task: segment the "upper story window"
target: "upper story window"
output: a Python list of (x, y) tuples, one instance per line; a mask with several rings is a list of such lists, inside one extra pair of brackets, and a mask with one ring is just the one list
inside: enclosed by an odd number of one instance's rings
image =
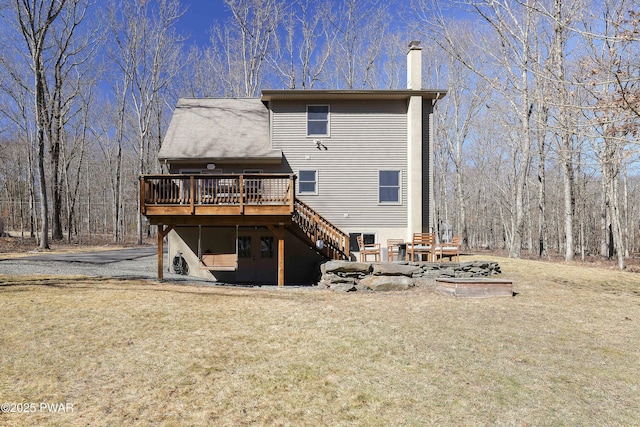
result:
[(307, 136), (330, 136), (329, 121), (329, 105), (307, 105)]
[(379, 203), (390, 204), (396, 204), (400, 203), (400, 171), (396, 170), (381, 170), (379, 173)]

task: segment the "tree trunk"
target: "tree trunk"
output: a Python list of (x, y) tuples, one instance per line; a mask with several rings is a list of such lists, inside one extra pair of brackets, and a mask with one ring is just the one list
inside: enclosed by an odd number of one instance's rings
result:
[(574, 184), (573, 169), (571, 160), (565, 160), (562, 165), (563, 169), (564, 211), (565, 248), (565, 261), (572, 261), (575, 255), (574, 232), (574, 214), (575, 210), (574, 203)]
[(42, 249), (49, 249), (49, 240), (48, 236), (49, 232), (48, 213), (48, 207), (46, 179), (44, 163), (45, 152), (44, 139), (44, 133), (39, 128), (38, 132), (40, 140), (38, 144), (38, 161), (39, 183), (40, 205), (41, 234), (39, 247)]

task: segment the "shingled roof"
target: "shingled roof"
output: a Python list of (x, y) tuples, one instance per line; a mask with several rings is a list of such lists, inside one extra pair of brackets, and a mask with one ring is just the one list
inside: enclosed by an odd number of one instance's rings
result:
[(200, 160), (207, 161), (246, 161), (255, 160), (277, 162), (282, 161), (282, 151), (271, 149), (269, 134), (269, 117), (268, 110), (259, 98), (206, 98), (202, 99), (184, 98), (179, 100), (158, 155), (159, 160), (172, 162)]

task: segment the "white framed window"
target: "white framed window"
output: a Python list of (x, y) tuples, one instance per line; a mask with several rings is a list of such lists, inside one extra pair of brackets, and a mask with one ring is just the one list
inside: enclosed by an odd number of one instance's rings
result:
[(401, 203), (401, 193), (400, 191), (401, 175), (399, 170), (379, 170), (379, 204), (397, 204)]
[(330, 136), (329, 106), (330, 105), (307, 105), (307, 136), (323, 136), (327, 137)]
[(318, 170), (300, 170), (298, 174), (298, 194), (318, 194)]

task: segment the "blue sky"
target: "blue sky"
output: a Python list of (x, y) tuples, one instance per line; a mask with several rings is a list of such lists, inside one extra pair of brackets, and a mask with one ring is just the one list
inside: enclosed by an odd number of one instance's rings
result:
[[(187, 43), (188, 44), (196, 43), (200, 46), (208, 45), (209, 41), (211, 27), (217, 22), (222, 23), (232, 16), (223, 0), (180, 0), (183, 7), (187, 9), (183, 16), (179, 21), (177, 26), (179, 33), (191, 35)], [(409, 6), (407, 0), (387, 0), (386, 4), (393, 4), (391, 10), (398, 12)], [(321, 1), (330, 1), (335, 2), (335, 0), (318, 0)], [(403, 25), (399, 20), (396, 25)]]
[(230, 15), (226, 6), (223, 0), (181, 0), (182, 6), (188, 9), (178, 23), (178, 29), (181, 33), (191, 35), (188, 44), (196, 43), (201, 46), (209, 42), (210, 30), (215, 22), (224, 22)]

